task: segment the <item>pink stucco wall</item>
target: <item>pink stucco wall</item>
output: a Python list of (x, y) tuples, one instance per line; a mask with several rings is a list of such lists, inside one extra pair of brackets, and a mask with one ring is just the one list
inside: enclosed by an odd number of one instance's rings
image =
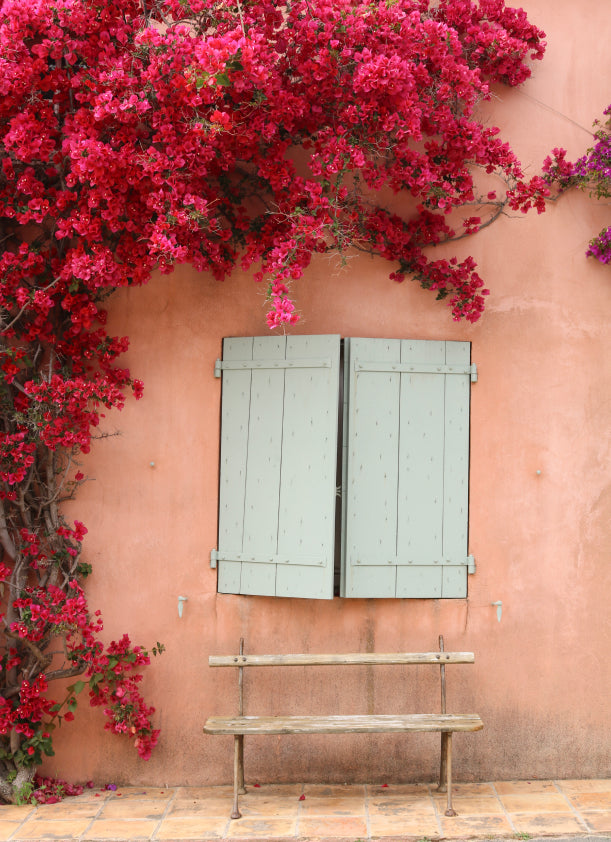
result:
[[(87, 587), (92, 605), (102, 609), (108, 639), (128, 631), (136, 642), (165, 644), (167, 653), (148, 669), (144, 685), (163, 735), (151, 761), (138, 762), (133, 746), (104, 732), (99, 710), (79, 709), (76, 724), (58, 734), (57, 756), (47, 763), (47, 771), (71, 779), (197, 785), (231, 780), (231, 741), (201, 734), (206, 716), (235, 710), (235, 675), (207, 668), (208, 654), (233, 652), (242, 635), (250, 652), (428, 650), (443, 632), (448, 648), (476, 652), (476, 665), (448, 670), (449, 710), (482, 714), (485, 731), (456, 738), (455, 770), (459, 780), (611, 775), (611, 624), (610, 347), (611, 271), (583, 257), (587, 241), (608, 220), (608, 208), (577, 193), (557, 201), (544, 215), (503, 219), (457, 248), (460, 254), (472, 253), (493, 292), (483, 319), (475, 326), (453, 323), (446, 307), (411, 283), (392, 284), (385, 262), (355, 257), (345, 269), (321, 257), (294, 290), (305, 317), (295, 332), (371, 336), (470, 340), (480, 380), (472, 389), (470, 504), (470, 550), (478, 561), (466, 600), (294, 600), (218, 595), (208, 552), (216, 545), (220, 383), (212, 374), (223, 336), (265, 334), (262, 290), (241, 274), (222, 284), (184, 267), (142, 289), (124, 291), (110, 302), (112, 330), (132, 337), (126, 364), (146, 382), (144, 399), (107, 418), (106, 429), (121, 434), (98, 442), (84, 466), (94, 480), (82, 490), (73, 511), (89, 528), (85, 550), (95, 569)], [(566, 146), (573, 158), (589, 144), (587, 130), (610, 100), (609, 9), (599, 1), (524, 0), (529, 17), (548, 33), (548, 56), (521, 91), (497, 90), (498, 100), (485, 107), (532, 174), (553, 145)], [(437, 762), (437, 738), (418, 735), (410, 737), (259, 738), (246, 745), (247, 775), (260, 780), (362, 781), (432, 779)], [(273, 684), (273, 672), (258, 673), (245, 689), (254, 711), (275, 708), (302, 712), (436, 710), (438, 690), (420, 671), (409, 682), (392, 670), (354, 670), (343, 676), (317, 672), (308, 684), (300, 672)], [(177, 596), (187, 596), (182, 620), (177, 613)], [(491, 603), (503, 601), (502, 621)]]

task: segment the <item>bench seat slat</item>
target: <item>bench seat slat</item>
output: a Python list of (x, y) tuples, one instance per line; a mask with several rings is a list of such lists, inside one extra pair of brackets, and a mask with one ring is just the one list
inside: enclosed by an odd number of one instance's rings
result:
[(343, 665), (356, 665), (433, 664), (474, 663), (474, 652), (426, 652), (424, 653), (357, 653), (335, 654), (294, 654), (272, 655), (213, 655), (209, 657), (209, 666), (214, 667), (280, 666)]
[(461, 731), (476, 731), (483, 728), (483, 723), (480, 717), (474, 714), (408, 714), (406, 715), (393, 715), (273, 716), (212, 717), (206, 721), (204, 732), (210, 734), (278, 735), (283, 734), (316, 733), (322, 734), (345, 733), (396, 733), (412, 731), (428, 732)]

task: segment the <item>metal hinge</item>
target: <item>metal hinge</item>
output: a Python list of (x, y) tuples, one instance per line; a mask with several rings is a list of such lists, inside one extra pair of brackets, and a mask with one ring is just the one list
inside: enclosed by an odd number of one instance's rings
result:
[(210, 553), (210, 565), (212, 569), (216, 569), (217, 565), (218, 555), (218, 553), (216, 549), (212, 549)]
[(475, 574), (476, 570), (476, 566), (474, 556), (470, 555), (468, 556), (467, 557), (467, 570), (468, 574)]
[(477, 382), (477, 368), (475, 364), (464, 365), (460, 364), (444, 364), (404, 363), (383, 361), (373, 362), (365, 362), (356, 360), (354, 363), (354, 370), (356, 373), (361, 372), (377, 372), (405, 374), (422, 374), (469, 375), (471, 382)]
[(229, 370), (239, 371), (258, 370), (271, 370), (324, 368), (328, 369), (332, 368), (332, 360), (327, 358), (313, 359), (295, 359), (231, 360), (224, 360), (217, 359), (214, 368), (214, 376), (220, 379), (222, 371)]

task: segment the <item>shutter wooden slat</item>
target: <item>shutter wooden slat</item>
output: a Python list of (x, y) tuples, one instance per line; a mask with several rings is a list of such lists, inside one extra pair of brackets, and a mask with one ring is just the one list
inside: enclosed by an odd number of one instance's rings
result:
[[(279, 487), (282, 456), (284, 388), (284, 370), (263, 369), (251, 371), (251, 399), (249, 413), (249, 442), (246, 475), (246, 495), (244, 513), (244, 550), (251, 554), (266, 553), (272, 555), (277, 552)], [(259, 595), (275, 595), (276, 585), (276, 565), (242, 562), (241, 593)], [(253, 359), (272, 360), (281, 360), (285, 358), (286, 336), (255, 337), (253, 341)]]
[[(444, 378), (432, 373), (406, 374), (401, 375), (400, 434), (398, 516), (398, 555), (410, 559), (429, 558), (441, 562), (443, 533), (444, 431)], [(402, 362), (418, 362), (445, 363), (444, 342), (402, 342)]]
[[(446, 403), (445, 426), (443, 546), (445, 558), (460, 559), (467, 557), (468, 547), (468, 471), (469, 449), (469, 411), (470, 381), (465, 377), (445, 377), (445, 399)], [(467, 597), (467, 573), (465, 568), (450, 569), (445, 567), (442, 593), (442, 597)], [(468, 343), (446, 342), (446, 358), (449, 363), (470, 363), (470, 347)]]
[[(246, 471), (248, 451), (249, 411), (250, 404), (251, 371), (238, 371), (229, 378), (224, 378), (222, 390), (220, 476), (219, 497), (219, 547), (231, 546), (234, 551), (241, 551), (243, 545), (244, 505), (246, 490)], [(230, 562), (220, 562), (218, 576), (218, 590), (222, 593), (240, 593), (241, 565)], [(252, 359), (253, 337), (225, 339), (223, 343), (223, 359)]]
[(400, 340), (350, 339), (350, 377), (348, 419), (348, 458), (346, 539), (346, 565), (345, 596), (394, 597), (396, 586), (396, 567), (387, 560), (396, 557), (397, 513), (396, 507), (398, 472), (400, 387), (401, 375), (393, 372), (357, 371), (353, 363), (359, 359), (389, 362), (400, 362)]
[[(296, 336), (287, 338), (286, 360), (316, 357), (330, 357), (334, 360), (332, 369), (300, 368), (287, 370), (285, 384), (283, 453), (279, 514), (279, 554), (290, 555), (292, 551), (295, 563), (279, 566), (277, 572), (277, 595), (297, 595), (310, 598), (331, 598), (334, 557), (335, 488), (339, 378), (339, 340), (333, 336)], [(299, 556), (323, 559), (306, 566), (299, 563)]]

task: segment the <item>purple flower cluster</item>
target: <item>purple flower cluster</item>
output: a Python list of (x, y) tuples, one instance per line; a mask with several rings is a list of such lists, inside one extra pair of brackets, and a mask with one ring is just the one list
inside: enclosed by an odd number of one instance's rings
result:
[[(594, 138), (596, 142), (585, 154), (573, 164), (566, 160), (566, 151), (562, 149), (554, 149), (544, 163), (543, 169), (546, 181), (555, 183), (562, 189), (576, 187), (588, 191), (590, 195), (598, 199), (605, 199), (611, 197), (611, 104), (604, 112), (606, 120), (595, 122)], [(590, 242), (586, 255), (593, 257), (603, 264), (611, 264), (611, 226), (604, 229), (595, 237)]]
[(591, 240), (586, 255), (594, 257), (602, 263), (607, 264), (611, 263), (611, 225), (605, 229), (596, 237)]

